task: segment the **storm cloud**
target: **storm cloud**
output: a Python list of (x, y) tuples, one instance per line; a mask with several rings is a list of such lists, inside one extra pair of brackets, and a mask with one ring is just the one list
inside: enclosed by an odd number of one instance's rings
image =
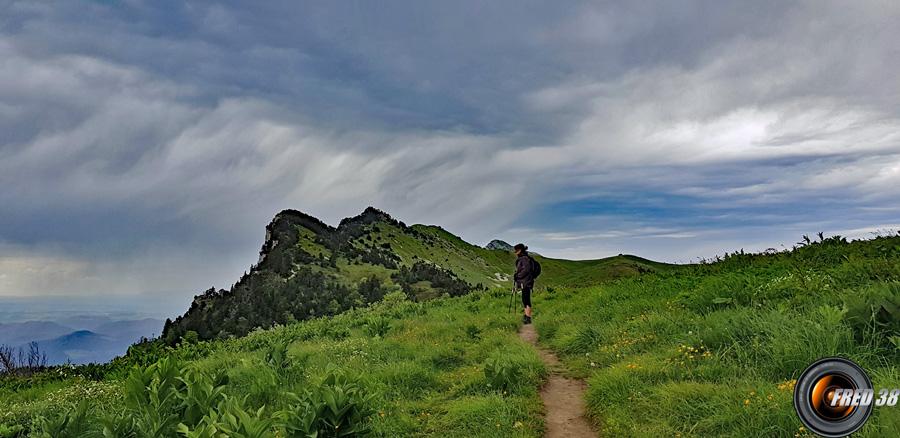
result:
[(525, 241), (542, 254), (571, 257), (600, 257), (624, 253), (683, 262), (741, 248), (756, 250), (793, 244), (801, 235), (821, 231), (859, 236), (900, 226), (900, 82), (895, 79), (900, 67), (900, 6), (895, 2), (604, 2), (555, 4), (550, 2), (431, 3), (415, 2), (23, 2), (0, 3), (0, 295), (85, 294), (155, 294), (182, 299), (212, 285), (227, 287), (255, 260), (267, 221), (280, 209), (297, 208), (333, 224), (373, 204), (410, 223), (436, 223), (478, 244), (496, 237)]

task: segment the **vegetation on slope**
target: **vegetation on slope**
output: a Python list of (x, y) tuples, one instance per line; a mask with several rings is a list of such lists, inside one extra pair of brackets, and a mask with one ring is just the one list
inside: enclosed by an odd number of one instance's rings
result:
[[(371, 207), (358, 216), (342, 220), (336, 228), (303, 213), (289, 209), (279, 213), (267, 227), (266, 239), (260, 252), (260, 261), (229, 290), (210, 289), (196, 297), (186, 314), (165, 324), (162, 337), (172, 346), (188, 331), (196, 332), (201, 339), (225, 338), (245, 335), (258, 326), (264, 328), (327, 315), (331, 315), (379, 301), (386, 293), (403, 290), (414, 302), (445, 296), (458, 296), (486, 288), (507, 287), (514, 257), (509, 251), (478, 248), (437, 226), (407, 225), (390, 217), (387, 213)], [(590, 285), (603, 280), (666, 269), (670, 266), (630, 256), (588, 261), (570, 261), (537, 257), (548, 267), (541, 283), (552, 286)]]
[[(414, 226), (418, 235), (395, 238), (390, 248), (400, 261), (396, 269), (380, 271), (372, 264), (342, 260), (335, 282), (356, 278), (360, 301), (341, 314), (254, 330), (245, 337), (207, 340), (193, 330), (183, 332), (174, 346), (160, 340), (143, 341), (109, 364), (51, 368), (26, 376), (0, 376), (0, 437), (41, 436), (343, 436), (541, 436), (541, 404), (537, 391), (547, 373), (534, 351), (515, 336), (519, 316), (507, 313), (508, 293), (502, 288), (431, 300), (408, 299), (401, 289), (423, 294), (427, 287), (446, 287), (438, 279), (424, 280), (442, 253), (459, 280), (510, 262), (509, 253), (473, 248), (438, 227)], [(850, 242), (838, 237), (808, 241), (791, 252), (760, 254), (733, 253), (709, 263), (675, 267), (626, 256), (596, 261), (573, 262), (544, 259), (543, 288), (535, 293), (535, 323), (543, 343), (558, 354), (572, 374), (588, 381), (588, 411), (603, 433), (614, 436), (808, 436), (793, 411), (791, 394), (795, 380), (807, 365), (824, 356), (844, 356), (862, 364), (877, 387), (900, 387), (900, 236)], [(900, 432), (900, 410), (880, 407), (859, 435), (870, 438)], [(375, 220), (359, 226), (377, 240), (398, 232)], [(317, 225), (313, 223), (291, 243), (314, 255), (319, 240), (303, 237)], [(316, 258), (327, 261), (332, 247), (322, 243)]]
[(175, 348), (152, 342), (133, 347), (128, 356), (89, 374), (86, 367), (56, 369), (42, 377), (33, 376), (26, 387), (16, 385), (22, 378), (0, 380), (0, 436), (172, 436), (204, 437), (337, 436), (479, 436), (536, 437), (542, 434), (541, 406), (537, 390), (546, 372), (535, 351), (515, 336), (516, 319), (505, 312), (505, 300), (487, 293), (420, 303), (407, 300), (401, 293), (394, 293), (372, 307), (343, 314), (255, 332), (241, 339), (202, 341), (191, 335)]
[[(813, 361), (830, 355), (853, 359), (868, 371), (875, 387), (900, 387), (900, 236), (848, 243), (839, 237), (824, 239), (789, 252), (765, 255), (734, 253), (715, 263), (695, 265), (659, 274), (621, 280), (598, 286), (540, 295), (536, 298), (536, 326), (543, 342), (556, 351), (574, 374), (586, 378), (589, 386), (587, 397), (589, 411), (606, 435), (620, 436), (811, 436), (802, 426), (792, 408), (792, 390), (796, 378)], [(900, 409), (879, 408), (859, 435), (865, 437), (896, 435), (900, 430)]]
[(279, 213), (267, 227), (267, 236), (260, 254), (260, 261), (229, 290), (209, 290), (197, 296), (185, 315), (165, 324), (162, 337), (172, 345), (189, 331), (196, 332), (202, 339), (223, 338), (245, 335), (257, 327), (268, 327), (326, 315), (332, 315), (377, 301), (388, 292), (402, 289), (418, 299), (446, 294), (454, 297), (467, 293), (474, 287), (459, 279), (453, 272), (434, 265), (427, 266), (422, 260), (404, 260), (386, 239), (372, 238), (383, 231), (392, 237), (393, 244), (423, 240), (417, 231), (373, 208), (369, 208), (357, 217), (344, 219), (336, 229), (300, 212), (289, 210)]
[[(244, 338), (204, 341), (191, 331), (174, 347), (155, 340), (133, 346), (128, 355), (103, 366), (58, 367), (27, 377), (0, 378), (0, 436), (146, 436), (338, 436), (342, 433), (381, 436), (540, 436), (543, 426), (537, 389), (547, 373), (533, 350), (517, 338), (518, 316), (506, 313), (508, 296), (502, 288), (460, 297), (414, 302), (395, 291), (376, 303), (335, 316), (255, 331)], [(731, 254), (718, 262), (662, 270), (636, 277), (614, 279), (585, 288), (548, 288), (536, 294), (535, 322), (543, 342), (558, 353), (572, 374), (588, 379), (588, 410), (605, 434), (616, 436), (808, 436), (793, 411), (790, 398), (794, 380), (810, 362), (829, 355), (847, 356), (864, 366), (877, 387), (900, 387), (900, 236), (848, 243), (839, 238), (824, 239), (791, 252), (771, 254)], [(879, 408), (859, 436), (885, 436), (900, 431), (900, 410)]]

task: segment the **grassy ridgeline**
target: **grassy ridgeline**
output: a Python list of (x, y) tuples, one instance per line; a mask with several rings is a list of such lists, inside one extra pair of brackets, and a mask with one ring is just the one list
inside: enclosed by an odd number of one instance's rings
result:
[[(685, 267), (674, 272), (623, 280), (605, 285), (537, 297), (537, 327), (542, 341), (555, 350), (573, 373), (588, 380), (587, 400), (592, 417), (609, 436), (809, 436), (792, 409), (793, 382), (811, 362), (826, 356), (844, 356), (866, 368), (875, 387), (900, 387), (900, 237), (849, 243), (834, 238), (786, 253), (762, 256), (734, 254), (715, 264)], [(894, 436), (900, 433), (900, 408), (877, 408), (859, 437)]]
[[(115, 436), (215, 436), (303, 436), (315, 430), (324, 436), (366, 431), (378, 436), (541, 436), (543, 426), (537, 389), (546, 373), (535, 352), (516, 337), (517, 317), (506, 313), (507, 297), (501, 290), (415, 304), (394, 293), (381, 303), (340, 315), (254, 332), (243, 338), (205, 342), (188, 337), (175, 349), (156, 342), (135, 346), (127, 357), (101, 367), (58, 368), (27, 378), (0, 379), (0, 436), (79, 436), (80, 430), (99, 435), (104, 428)], [(580, 289), (554, 287), (537, 294), (535, 320), (543, 343), (557, 352), (573, 374), (588, 380), (588, 411), (607, 436), (806, 436), (790, 404), (793, 381), (810, 362), (827, 355), (848, 356), (868, 370), (875, 386), (900, 386), (900, 314), (900, 237), (849, 243), (834, 238), (787, 253), (764, 255), (732, 255), (717, 263), (679, 267)], [(861, 435), (891, 436), (900, 431), (900, 408), (878, 408)]]

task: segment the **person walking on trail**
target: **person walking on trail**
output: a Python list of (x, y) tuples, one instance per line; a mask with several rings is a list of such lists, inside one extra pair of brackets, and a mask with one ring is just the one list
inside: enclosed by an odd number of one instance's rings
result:
[(527, 251), (528, 247), (521, 243), (514, 245), (514, 251), (517, 257), (516, 262), (516, 270), (514, 276), (514, 283), (516, 288), (521, 290), (522, 294), (522, 301), (524, 309), (523, 324), (530, 324), (532, 320), (532, 310), (531, 295), (535, 280), (540, 275), (541, 269), (540, 264), (529, 255)]

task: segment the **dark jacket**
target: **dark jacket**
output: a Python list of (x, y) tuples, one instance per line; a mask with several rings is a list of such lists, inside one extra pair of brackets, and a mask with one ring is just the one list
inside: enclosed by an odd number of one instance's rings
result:
[(534, 285), (534, 278), (532, 273), (533, 267), (530, 256), (525, 252), (524, 252), (516, 258), (516, 270), (514, 276), (515, 284), (519, 287), (523, 287), (532, 288)]

